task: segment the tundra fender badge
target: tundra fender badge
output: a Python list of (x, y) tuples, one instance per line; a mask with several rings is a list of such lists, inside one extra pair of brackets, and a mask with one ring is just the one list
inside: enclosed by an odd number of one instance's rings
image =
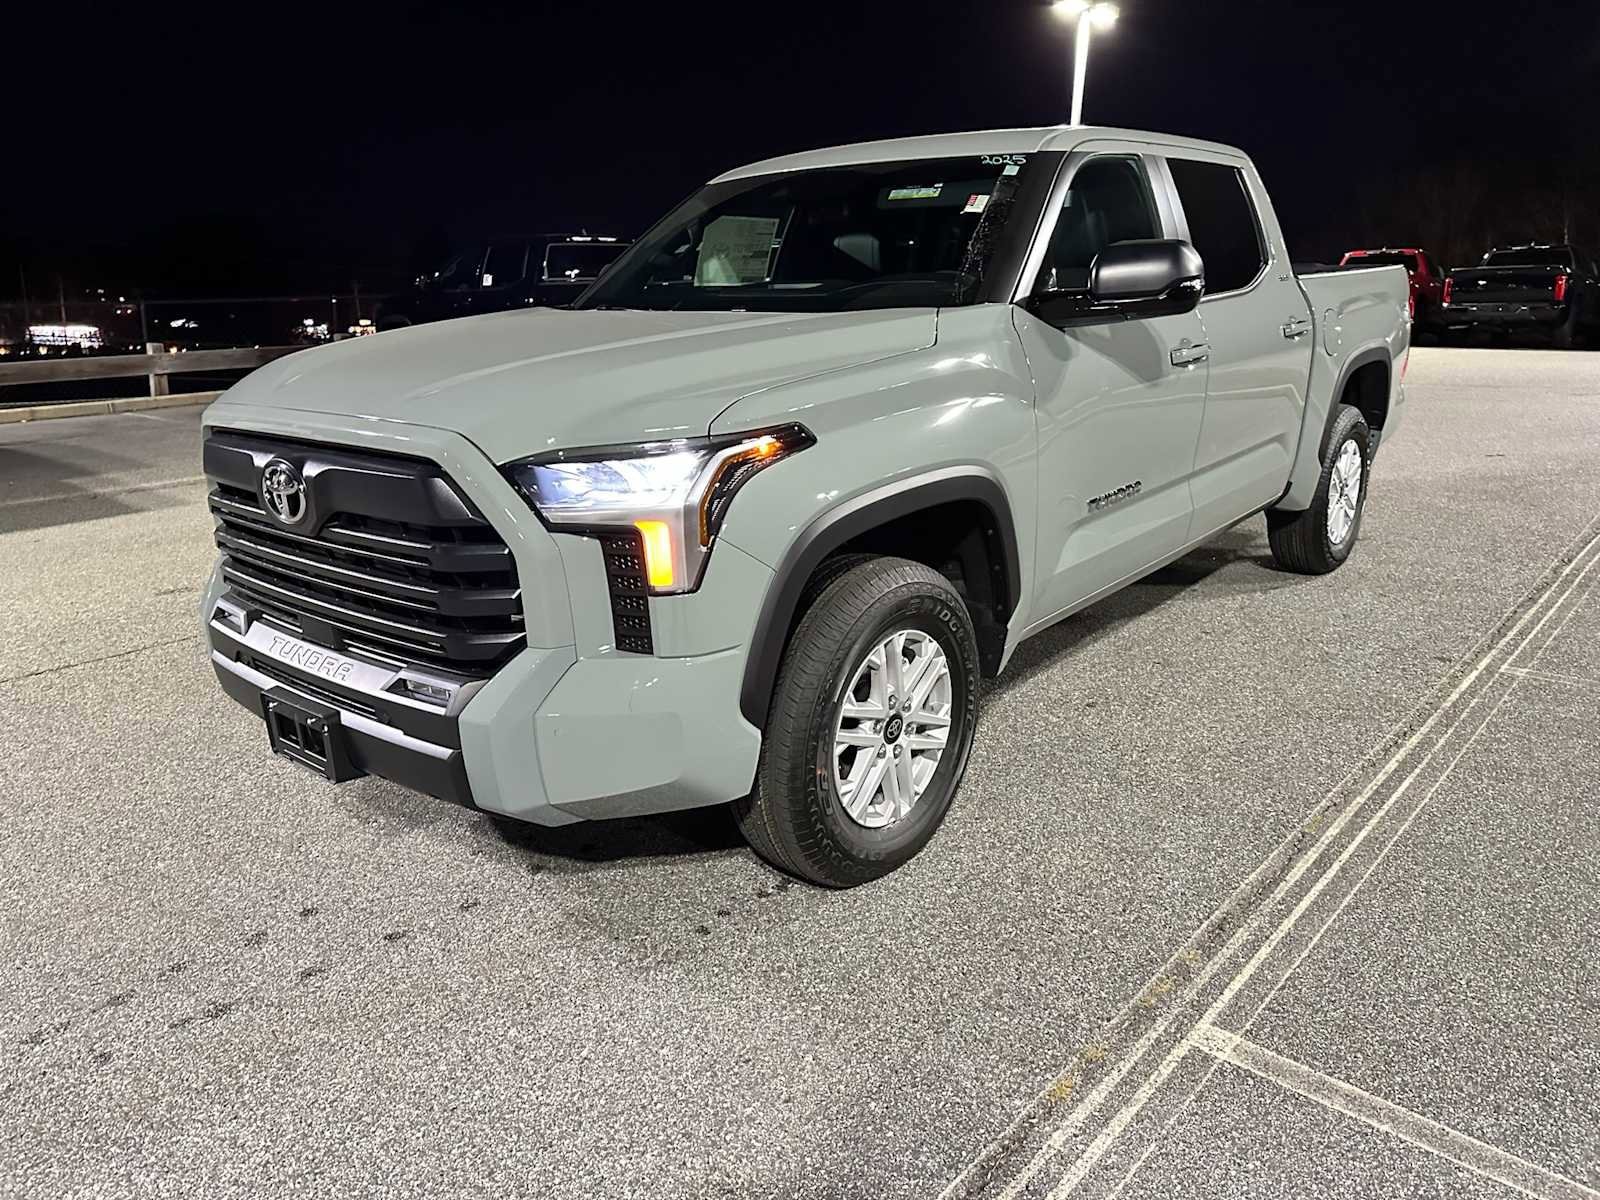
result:
[(1107, 493), (1091, 498), (1087, 503), (1087, 507), (1090, 512), (1099, 511), (1128, 499), (1140, 493), (1142, 489), (1142, 481), (1136, 480)]

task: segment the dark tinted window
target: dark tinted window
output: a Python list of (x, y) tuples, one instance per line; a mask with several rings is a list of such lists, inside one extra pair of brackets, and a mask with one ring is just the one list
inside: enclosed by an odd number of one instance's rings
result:
[(546, 249), (543, 265), (543, 278), (547, 281), (576, 282), (593, 280), (627, 248), (626, 244), (619, 244), (614, 241), (602, 242), (580, 242), (553, 243)]
[(1191, 242), (1204, 260), (1206, 292), (1214, 294), (1245, 287), (1255, 279), (1265, 262), (1264, 250), (1242, 172), (1231, 166), (1172, 158), (1168, 163), (1187, 219)]
[(490, 246), (480, 268), (479, 277), (476, 281), (468, 281), (469, 286), (475, 283), (481, 287), (504, 286), (517, 282), (523, 278), (528, 248), (527, 243), (522, 241), (497, 241)]
[(1560, 246), (1547, 247), (1531, 247), (1489, 251), (1483, 258), (1482, 265), (1493, 266), (1541, 265), (1560, 266), (1573, 266), (1575, 257), (1570, 247)]
[(1079, 290), (1088, 287), (1089, 268), (1101, 248), (1116, 242), (1160, 237), (1159, 224), (1139, 160), (1125, 157), (1100, 157), (1083, 164), (1075, 174), (1053, 232), (1038, 290)]

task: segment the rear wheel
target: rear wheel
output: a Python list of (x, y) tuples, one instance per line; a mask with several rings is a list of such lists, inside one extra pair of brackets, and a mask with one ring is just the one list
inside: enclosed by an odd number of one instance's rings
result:
[(1269, 541), (1276, 563), (1285, 569), (1311, 575), (1333, 571), (1349, 557), (1356, 541), (1364, 505), (1373, 438), (1360, 411), (1350, 406), (1341, 404), (1330, 431), (1319, 481), (1311, 506), (1302, 512), (1267, 511)]
[(733, 806), (736, 819), (754, 849), (773, 864), (824, 886), (849, 887), (883, 876), (916, 855), (942, 823), (963, 775), (976, 723), (979, 670), (976, 641), (966, 605), (943, 576), (922, 564), (894, 558), (873, 558), (842, 570), (823, 587), (801, 619), (783, 659), (766, 728), (755, 790)]
[(1559, 325), (1555, 327), (1552, 333), (1552, 341), (1557, 348), (1570, 349), (1576, 346), (1581, 320), (1578, 306), (1575, 302), (1569, 305), (1566, 319)]

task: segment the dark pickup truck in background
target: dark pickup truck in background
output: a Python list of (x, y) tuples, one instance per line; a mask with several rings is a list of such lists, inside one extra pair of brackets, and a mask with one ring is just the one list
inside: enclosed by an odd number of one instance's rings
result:
[(1477, 331), (1504, 334), (1531, 331), (1546, 332), (1557, 347), (1572, 347), (1582, 334), (1593, 332), (1600, 321), (1600, 286), (1593, 257), (1563, 243), (1495, 248), (1485, 254), (1479, 266), (1452, 270), (1445, 281), (1441, 312), (1446, 333), (1465, 336)]
[(572, 303), (631, 242), (613, 236), (571, 235), (519, 235), (495, 238), (463, 249), (438, 270), (416, 280), (412, 291), (386, 299), (378, 317), (378, 328), (385, 329), (523, 307), (561, 307)]

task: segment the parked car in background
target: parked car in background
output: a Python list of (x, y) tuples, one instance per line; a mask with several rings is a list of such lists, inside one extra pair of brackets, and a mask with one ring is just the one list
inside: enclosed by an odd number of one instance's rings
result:
[(1437, 332), (1440, 328), (1439, 312), (1443, 297), (1444, 282), (1447, 272), (1429, 252), (1416, 248), (1351, 249), (1341, 258), (1340, 267), (1369, 267), (1396, 265), (1406, 268), (1410, 283), (1410, 303), (1414, 325), (1418, 330)]
[(1454, 270), (1446, 277), (1441, 310), (1444, 326), (1448, 334), (1465, 335), (1477, 331), (1505, 334), (1533, 330), (1547, 333), (1558, 347), (1571, 347), (1582, 333), (1593, 332), (1600, 321), (1600, 282), (1593, 257), (1566, 244), (1534, 244), (1492, 249), (1485, 254), (1479, 266)]
[(561, 307), (572, 303), (631, 242), (614, 237), (574, 234), (499, 237), (463, 250), (439, 269), (418, 279), (412, 292), (386, 300), (378, 320), (379, 327), (387, 329), (451, 318), (532, 306)]

